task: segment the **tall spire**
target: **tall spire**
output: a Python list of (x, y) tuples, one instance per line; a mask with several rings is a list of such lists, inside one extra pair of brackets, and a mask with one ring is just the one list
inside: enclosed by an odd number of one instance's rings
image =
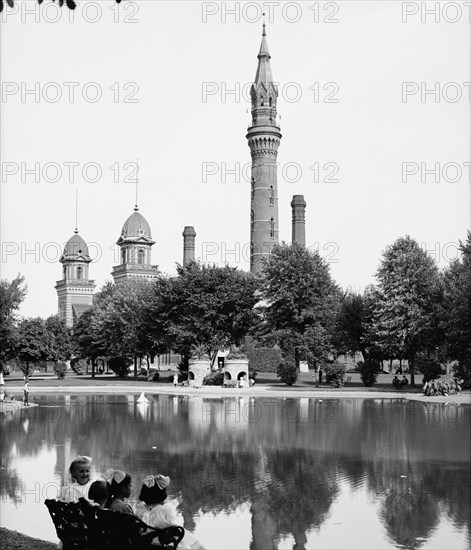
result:
[(273, 79), (271, 71), (270, 62), (271, 57), (269, 52), (268, 47), (266, 36), (266, 30), (265, 19), (263, 25), (262, 35), (262, 39), (260, 48), (258, 56), (259, 62), (254, 82), (256, 84), (264, 83), (265, 84), (269, 83), (273, 83)]

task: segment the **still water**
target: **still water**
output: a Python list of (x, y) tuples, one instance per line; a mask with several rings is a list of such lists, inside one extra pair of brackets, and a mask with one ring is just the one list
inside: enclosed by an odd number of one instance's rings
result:
[(359, 399), (336, 400), (264, 398), (213, 398), (149, 395), (150, 404), (137, 404), (137, 396), (92, 395), (46, 395), (33, 398), (40, 406), (8, 415), (2, 415), (1, 472), (1, 525), (40, 538), (56, 541), (55, 530), (42, 500), (56, 497), (60, 486), (68, 480), (67, 471), (71, 460), (81, 453), (93, 457), (93, 478), (109, 467), (124, 469), (132, 475), (135, 494), (147, 473), (170, 475), (169, 502), (175, 506), (188, 528), (210, 549), (256, 550), (287, 549), (465, 549), (470, 547), (470, 405), (409, 402), (401, 400)]

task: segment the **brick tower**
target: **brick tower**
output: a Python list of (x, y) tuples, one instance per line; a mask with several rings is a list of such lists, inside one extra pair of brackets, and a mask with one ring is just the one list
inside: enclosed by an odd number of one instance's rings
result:
[(292, 212), (292, 243), (297, 243), (305, 247), (305, 213), (306, 203), (303, 195), (294, 195), (291, 202)]
[(93, 293), (96, 286), (93, 280), (89, 279), (89, 265), (92, 261), (90, 257), (87, 245), (76, 228), (74, 234), (65, 245), (63, 253), (59, 261), (63, 266), (62, 270), (63, 278), (57, 282), (55, 287), (58, 295), (58, 309), (59, 317), (64, 320), (68, 327), (73, 327), (77, 322), (81, 314), (92, 306), (93, 297)]
[(276, 108), (278, 92), (273, 80), (270, 64), (270, 56), (266, 39), (265, 22), (263, 26), (261, 47), (258, 56), (258, 66), (254, 82), (251, 88), (252, 124), (248, 129), (246, 137), (250, 148), (252, 161), (251, 180), (250, 245), (250, 271), (254, 274), (258, 273), (262, 266), (262, 258), (268, 258), (273, 246), (279, 242), (277, 175), (277, 154), (281, 136), (280, 129), (276, 123)]

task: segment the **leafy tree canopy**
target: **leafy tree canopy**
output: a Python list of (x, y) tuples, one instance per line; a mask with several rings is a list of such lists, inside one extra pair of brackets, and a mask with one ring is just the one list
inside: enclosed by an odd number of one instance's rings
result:
[(437, 306), (440, 302), (441, 294), (439, 272), (434, 260), (409, 235), (398, 239), (386, 249), (377, 272), (378, 286), (378, 297), (374, 314), (373, 329), (377, 345), (388, 357), (404, 357), (408, 359), (411, 373), (411, 385), (414, 385), (414, 360), (417, 353), (428, 349), (435, 336), (434, 332), (437, 327)]
[(278, 341), (279, 345), (286, 352), (294, 351), (297, 367), (303, 354), (308, 360), (317, 361), (326, 356), (332, 348), (331, 340), (336, 311), (341, 292), (331, 278), (328, 265), (317, 252), (312, 252), (297, 243), (291, 244), (283, 243), (274, 247), (268, 260), (265, 260), (262, 270), (261, 289), (261, 296), (265, 303), (260, 309), (263, 318), (262, 323), (261, 335)]
[[(72, 10), (76, 8), (76, 4), (74, 0), (65, 0), (65, 2), (68, 8)], [(14, 8), (15, 0), (5, 0), (7, 4), (10, 8)], [(0, 0), (0, 12), (4, 11), (3, 10), (4, 5), (3, 0)], [(58, 0), (58, 3), (61, 8), (64, 4), (64, 0)], [(44, 0), (37, 0), (38, 4), (42, 4)], [(118, 3), (122, 2), (120, 1), (122, 0), (114, 0)], [(52, 0), (55, 1), (57, 0)]]
[(157, 341), (165, 341), (168, 347), (183, 355), (189, 355), (193, 346), (201, 344), (206, 347), (208, 358), (213, 356), (217, 350), (241, 343), (255, 322), (253, 307), (258, 300), (255, 296), (256, 280), (252, 275), (228, 266), (222, 267), (205, 265), (195, 262), (190, 262), (184, 266), (177, 265), (177, 277), (169, 278), (162, 278), (154, 283), (153, 295), (146, 314), (149, 337)]

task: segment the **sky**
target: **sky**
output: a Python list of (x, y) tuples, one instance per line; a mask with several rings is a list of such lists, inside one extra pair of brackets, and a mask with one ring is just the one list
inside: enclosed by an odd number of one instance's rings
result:
[(110, 277), (111, 268), (119, 262), (117, 241), (126, 218), (132, 214), (137, 194), (139, 210), (151, 226), (153, 240), (152, 260), (165, 274), (174, 274), (176, 263), (182, 263), (183, 228), (189, 224), (196, 229), (196, 258), (204, 262), (249, 269), (250, 198), (250, 153), (245, 136), (250, 120), (249, 88), (256, 71), (264, 10), (273, 76), (279, 84), (278, 113), (282, 136), (278, 154), (278, 180), (280, 240), (291, 241), (291, 198), (297, 193), (306, 199), (306, 245), (324, 256), (338, 285), (360, 291), (373, 281), (383, 251), (400, 236), (411, 235), (445, 268), (458, 255), (457, 247), (471, 225), (470, 166), (470, 7), (464, 2), (339, 1), (335, 2), (274, 2), (122, 1), (79, 2), (74, 12), (47, 0), (39, 7), (34, 0), (28, 0), (2, 12), (1, 55), (1, 278), (13, 279), (18, 273), (25, 275), (29, 290), (19, 314), (44, 317), (57, 312), (56, 281), (61, 278), (60, 254), (76, 225), (76, 196), (78, 192), (78, 230), (89, 246), (91, 256), (90, 275), (99, 289)]

